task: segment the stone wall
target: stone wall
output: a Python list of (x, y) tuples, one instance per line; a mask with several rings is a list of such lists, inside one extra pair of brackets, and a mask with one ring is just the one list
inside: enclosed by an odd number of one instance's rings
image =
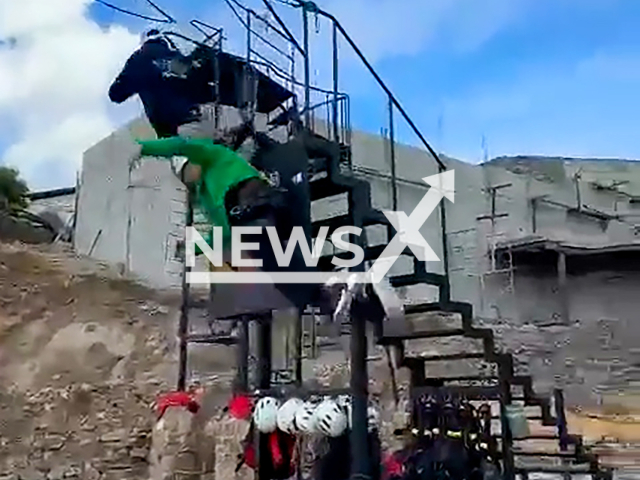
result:
[(157, 387), (149, 384), (146, 392), (137, 385), (122, 383), (102, 386), (83, 384), (60, 388), (45, 388), (33, 394), (16, 395), (7, 403), (3, 402), (0, 416), (13, 425), (5, 425), (4, 432), (13, 431), (13, 438), (5, 436), (0, 439), (0, 478), (17, 480), (106, 479), (145, 478), (148, 466), (147, 462), (153, 421), (150, 408)]

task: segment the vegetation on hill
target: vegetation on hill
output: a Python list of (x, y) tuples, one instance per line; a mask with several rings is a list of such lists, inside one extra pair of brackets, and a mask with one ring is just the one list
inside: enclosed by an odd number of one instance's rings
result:
[(20, 178), (19, 170), (13, 168), (4, 166), (0, 166), (0, 208), (8, 209), (12, 210), (17, 209), (24, 209), (28, 204), (28, 198), (29, 190), (25, 181)]

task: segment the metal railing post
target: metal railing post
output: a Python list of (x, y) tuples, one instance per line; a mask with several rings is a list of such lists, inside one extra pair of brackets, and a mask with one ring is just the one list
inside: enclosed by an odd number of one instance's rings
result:
[(392, 208), (395, 212), (398, 207), (398, 196), (397, 183), (396, 168), (395, 145), (394, 120), (393, 110), (394, 106), (390, 97), (388, 101), (389, 117), (389, 144), (390, 160), (391, 178), (392, 200)]
[(305, 3), (302, 8), (303, 22), (303, 38), (304, 60), (304, 86), (305, 90), (304, 95), (305, 100), (304, 107), (305, 116), (304, 116), (306, 128), (311, 128), (310, 95), (310, 66), (309, 43), (309, 36), (308, 13)]
[(338, 69), (338, 30), (334, 23), (333, 28), (333, 56), (332, 61), (333, 65), (333, 131), (334, 141), (339, 144), (339, 127), (338, 123), (339, 119), (338, 112), (338, 90), (339, 86)]

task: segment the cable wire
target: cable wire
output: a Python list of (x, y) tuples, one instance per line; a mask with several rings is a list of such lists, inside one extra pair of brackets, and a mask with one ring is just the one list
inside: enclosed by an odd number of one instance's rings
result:
[(177, 23), (172, 18), (162, 12), (166, 18), (164, 19), (155, 18), (125, 9), (109, 3), (104, 0), (94, 0), (95, 2), (113, 10), (121, 13), (145, 20), (157, 23), (164, 23), (168, 24)]
[(177, 23), (175, 19), (168, 14), (155, 3), (151, 0), (146, 0), (146, 1), (151, 7), (157, 11), (162, 15), (171, 23)]

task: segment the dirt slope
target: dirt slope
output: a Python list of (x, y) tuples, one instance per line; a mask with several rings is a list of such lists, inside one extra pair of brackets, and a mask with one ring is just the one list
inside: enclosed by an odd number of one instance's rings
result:
[(149, 408), (158, 392), (174, 387), (177, 372), (175, 350), (176, 300), (167, 295), (150, 291), (123, 278), (103, 266), (77, 258), (57, 247), (0, 244), (0, 477), (42, 479), (93, 477), (98, 478), (137, 478), (145, 469), (149, 432), (153, 418)]

